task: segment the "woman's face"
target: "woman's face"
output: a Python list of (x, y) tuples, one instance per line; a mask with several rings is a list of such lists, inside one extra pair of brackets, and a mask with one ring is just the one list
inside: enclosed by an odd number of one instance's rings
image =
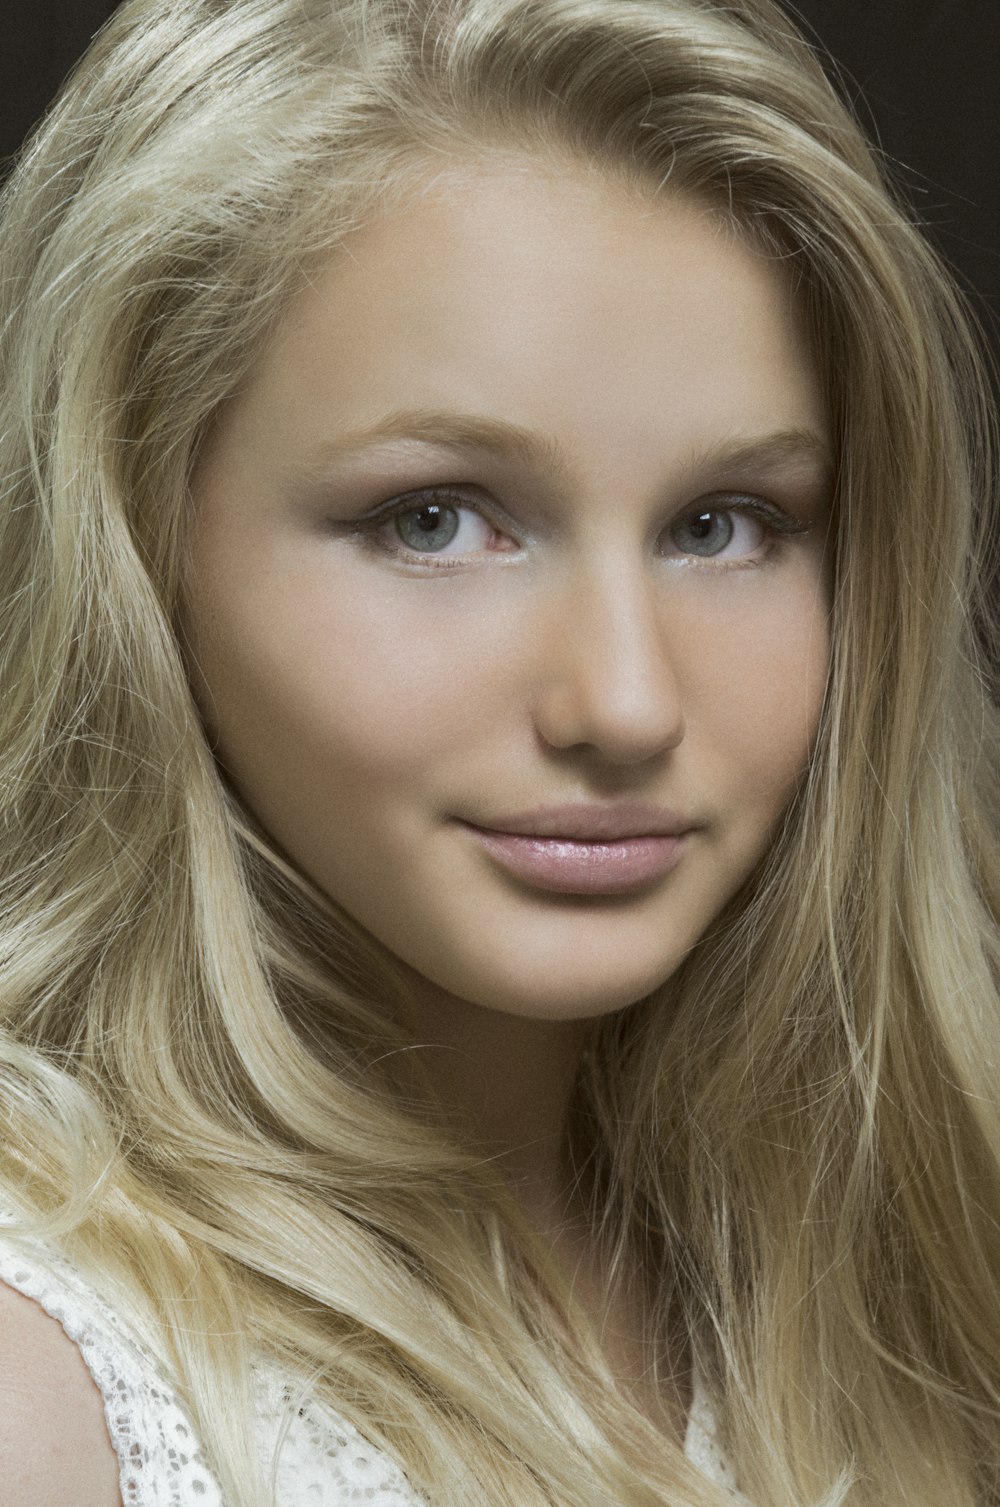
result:
[(544, 1019), (591, 1018), (630, 1004), (666, 980), (762, 854), (811, 754), (828, 670), (828, 583), (823, 554), (831, 491), (826, 413), (786, 276), (679, 193), (644, 200), (593, 171), (512, 158), (457, 170), (361, 230), (312, 275), (205, 445), (194, 479), (195, 514), (187, 622), (199, 699), (225, 769), (266, 828), (320, 887), (432, 988), (501, 1011)]

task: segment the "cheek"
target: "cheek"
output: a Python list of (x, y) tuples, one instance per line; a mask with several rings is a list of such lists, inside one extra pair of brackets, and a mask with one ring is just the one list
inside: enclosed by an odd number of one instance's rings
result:
[(376, 797), (413, 778), (432, 781), (434, 768), (489, 741), (508, 697), (499, 677), (486, 671), (505, 651), (498, 641), (494, 612), (460, 614), (462, 633), (456, 632), (456, 612), (445, 609), (444, 583), (419, 583), (423, 592), (382, 589), (364, 573), (362, 580), (296, 577), (277, 590), (244, 591), (217, 602), (198, 643), (198, 657), (207, 685), (222, 758), (261, 816), (276, 806), (324, 801), (329, 816), (331, 796), (354, 788)]
[(743, 789), (748, 803), (767, 806), (783, 802), (809, 759), (819, 725), (829, 667), (830, 639), (826, 596), (811, 576), (788, 580), (780, 593), (731, 601), (703, 619), (697, 669), (688, 657), (686, 679), (692, 711), (691, 730), (710, 766), (725, 766), (728, 782)]

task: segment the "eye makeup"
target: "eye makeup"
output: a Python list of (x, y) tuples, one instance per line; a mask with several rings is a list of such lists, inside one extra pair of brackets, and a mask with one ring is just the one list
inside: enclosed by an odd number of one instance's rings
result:
[[(494, 513), (478, 496), (449, 485), (414, 490), (380, 505), (374, 512), (353, 520), (331, 524), (338, 534), (347, 534), (372, 552), (434, 570), (463, 568), (488, 555), (510, 555), (519, 552), (512, 528), (501, 527)], [(769, 558), (777, 542), (810, 532), (808, 524), (763, 498), (741, 493), (722, 493), (705, 497), (676, 515), (658, 537), (668, 535), (676, 546), (685, 527), (690, 530), (688, 549), (680, 546), (677, 553), (662, 553), (665, 560), (715, 569), (754, 566)], [(742, 555), (722, 555), (740, 529), (757, 535), (756, 543)], [(708, 520), (726, 520), (721, 539), (717, 530), (700, 533)], [(464, 534), (465, 546), (444, 554)], [(701, 551), (698, 544), (716, 545)], [(771, 546), (761, 554), (761, 545)]]

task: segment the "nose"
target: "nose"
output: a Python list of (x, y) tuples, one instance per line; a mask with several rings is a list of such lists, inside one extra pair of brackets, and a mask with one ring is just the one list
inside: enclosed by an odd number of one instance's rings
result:
[(679, 683), (668, 649), (661, 588), (640, 569), (631, 570), (620, 561), (598, 572), (577, 570), (565, 585), (565, 590), (549, 602), (549, 615), (541, 633), (541, 672), (534, 710), (536, 731), (551, 748), (566, 749), (587, 746), (609, 763), (622, 765), (643, 762), (676, 746), (684, 737), (684, 717)]

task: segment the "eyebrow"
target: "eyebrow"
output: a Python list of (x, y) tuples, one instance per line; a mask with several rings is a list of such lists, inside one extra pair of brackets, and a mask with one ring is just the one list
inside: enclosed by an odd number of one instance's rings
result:
[[(319, 447), (307, 460), (307, 472), (320, 476), (337, 463), (359, 458), (369, 449), (396, 441), (413, 441), (459, 452), (482, 451), (564, 476), (570, 468), (562, 447), (554, 440), (516, 424), (490, 416), (421, 408), (397, 409), (369, 426), (352, 430)], [(691, 458), (690, 469), (764, 467), (790, 461), (808, 461), (832, 472), (833, 464), (828, 442), (814, 429), (791, 427), (757, 436), (735, 435), (719, 444), (707, 447)]]

